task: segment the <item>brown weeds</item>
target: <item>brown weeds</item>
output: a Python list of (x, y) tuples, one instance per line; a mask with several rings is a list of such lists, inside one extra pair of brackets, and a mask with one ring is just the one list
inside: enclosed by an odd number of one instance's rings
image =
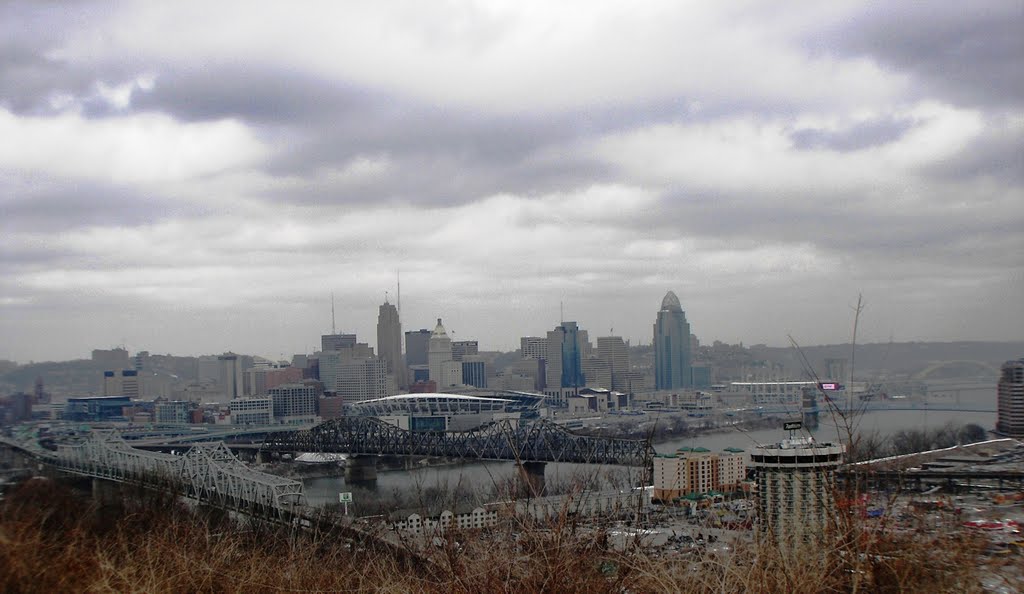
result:
[(607, 533), (564, 519), (551, 525), (533, 525), (514, 519), (486, 531), (451, 531), (428, 538), (414, 552), (427, 560), (419, 570), (411, 570), (403, 560), (385, 552), (366, 552), (329, 533), (309, 534), (185, 506), (173, 498), (129, 492), (114, 516), (53, 481), (33, 480), (24, 484), (0, 504), (0, 591), (13, 593), (92, 592), (207, 592), (230, 593), (289, 592), (637, 592), (776, 592), (799, 593), (836, 592), (968, 592), (978, 590), (980, 544), (955, 529), (899, 532), (884, 523), (869, 524), (854, 514), (842, 514), (821, 541), (778, 544), (767, 538), (738, 539), (728, 550), (713, 547), (670, 556), (634, 546), (612, 548)]

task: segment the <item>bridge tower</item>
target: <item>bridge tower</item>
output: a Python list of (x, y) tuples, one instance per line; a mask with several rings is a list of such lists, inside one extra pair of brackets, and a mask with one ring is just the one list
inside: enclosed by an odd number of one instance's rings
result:
[(377, 456), (349, 456), (346, 461), (345, 468), (345, 480), (347, 484), (357, 483), (371, 483), (377, 481)]
[(819, 425), (819, 412), (817, 400), (817, 387), (804, 387), (802, 390), (802, 400), (801, 407), (803, 426), (808, 429), (816, 429)]
[(545, 477), (546, 462), (527, 461), (517, 463), (520, 478), (528, 495), (532, 497), (539, 497), (543, 495), (546, 488)]

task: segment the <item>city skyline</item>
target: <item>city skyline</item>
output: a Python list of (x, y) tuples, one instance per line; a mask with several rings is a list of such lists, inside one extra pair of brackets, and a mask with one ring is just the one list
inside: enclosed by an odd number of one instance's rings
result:
[(775, 5), (598, 2), (545, 4), (464, 1), (441, 6), (395, 3), (290, 6), (224, 3), (127, 4), (9, 2), (0, 7), (0, 230), (0, 358), (22, 362), (84, 358), (92, 349), (124, 344), (131, 350), (188, 354), (241, 352), (273, 357), (312, 352), (331, 327), (331, 291), (337, 295), (337, 330), (374, 341), (379, 305), (402, 284), (401, 323), (405, 330), (429, 328), (441, 317), (453, 341), (477, 339), (481, 350), (514, 351), (523, 336), (539, 336), (570, 319), (594, 336), (618, 335), (637, 345), (651, 342), (651, 320), (665, 291), (677, 294), (693, 331), (703, 342), (832, 344), (850, 341), (857, 294), (865, 295), (857, 342), (1011, 340), (1024, 336), (1024, 223), (1024, 50), (1021, 2), (893, 6), (851, 1), (780, 10)]

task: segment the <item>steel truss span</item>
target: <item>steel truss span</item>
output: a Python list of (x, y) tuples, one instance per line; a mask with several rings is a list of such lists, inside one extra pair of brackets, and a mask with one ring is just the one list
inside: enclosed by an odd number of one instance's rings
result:
[(267, 516), (283, 515), (295, 511), (295, 506), (300, 504), (303, 494), (302, 483), (253, 470), (239, 461), (222, 443), (194, 445), (182, 455), (169, 454), (139, 450), (131, 447), (113, 430), (93, 430), (82, 443), (61, 446), (48, 462), (67, 472), (122, 482), (173, 489), (195, 499), (229, 508)]
[(262, 444), (262, 450), (282, 452), (328, 452), (371, 455), (383, 455), (492, 460), (512, 460), (524, 462), (557, 462), (638, 466), (650, 466), (654, 451), (649, 441), (598, 437), (575, 434), (553, 423), (542, 421), (519, 427), (509, 420), (503, 420), (477, 430), (465, 432), (439, 432), (407, 431), (374, 418), (362, 417), (350, 417), (328, 421), (304, 431), (269, 434)]

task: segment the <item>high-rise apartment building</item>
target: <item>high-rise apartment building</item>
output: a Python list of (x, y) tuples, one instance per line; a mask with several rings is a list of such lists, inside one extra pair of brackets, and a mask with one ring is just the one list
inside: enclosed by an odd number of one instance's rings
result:
[(1024, 438), (1024, 358), (1005, 362), (1002, 366), (997, 389), (997, 418), (996, 431), (1001, 434), (1016, 438)]
[(420, 329), (415, 331), (408, 331), (405, 333), (406, 351), (406, 363), (409, 367), (416, 365), (428, 365), (429, 342), (432, 333), (426, 329)]
[(678, 298), (673, 292), (669, 291), (664, 297), (654, 325), (654, 334), (653, 343), (655, 355), (655, 386), (657, 390), (668, 390), (692, 387), (692, 381), (690, 345), (691, 341), (690, 327)]
[(386, 362), (387, 373), (393, 376), (395, 385), (400, 389), (407, 389), (408, 385), (405, 361), (402, 355), (402, 333), (398, 310), (396, 306), (385, 301), (379, 308), (379, 313), (377, 325), (377, 351), (378, 357)]
[(630, 363), (628, 348), (622, 337), (617, 336), (597, 337), (597, 349), (598, 357), (607, 363), (612, 382), (607, 387), (614, 390), (628, 393), (632, 391), (629, 379)]
[(716, 453), (704, 448), (680, 448), (675, 455), (659, 455), (654, 458), (653, 500), (666, 502), (692, 494), (703, 494), (711, 491), (730, 492), (739, 488), (741, 482), (745, 479), (746, 467), (746, 456), (742, 450), (730, 448), (720, 453)]
[(776, 444), (759, 446), (751, 450), (751, 465), (756, 471), (760, 530), (773, 535), (780, 542), (807, 541), (819, 537), (834, 513), (835, 470), (841, 465), (845, 446), (828, 443), (817, 444), (809, 437), (791, 437)]
[[(446, 374), (444, 365), (446, 362), (453, 361), (451, 340), (442, 324), (441, 318), (437, 318), (437, 324), (430, 337), (428, 349), (428, 359), (429, 379), (437, 382), (439, 387), (448, 385), (449, 375), (451, 374)], [(461, 380), (461, 368), (458, 373)]]

